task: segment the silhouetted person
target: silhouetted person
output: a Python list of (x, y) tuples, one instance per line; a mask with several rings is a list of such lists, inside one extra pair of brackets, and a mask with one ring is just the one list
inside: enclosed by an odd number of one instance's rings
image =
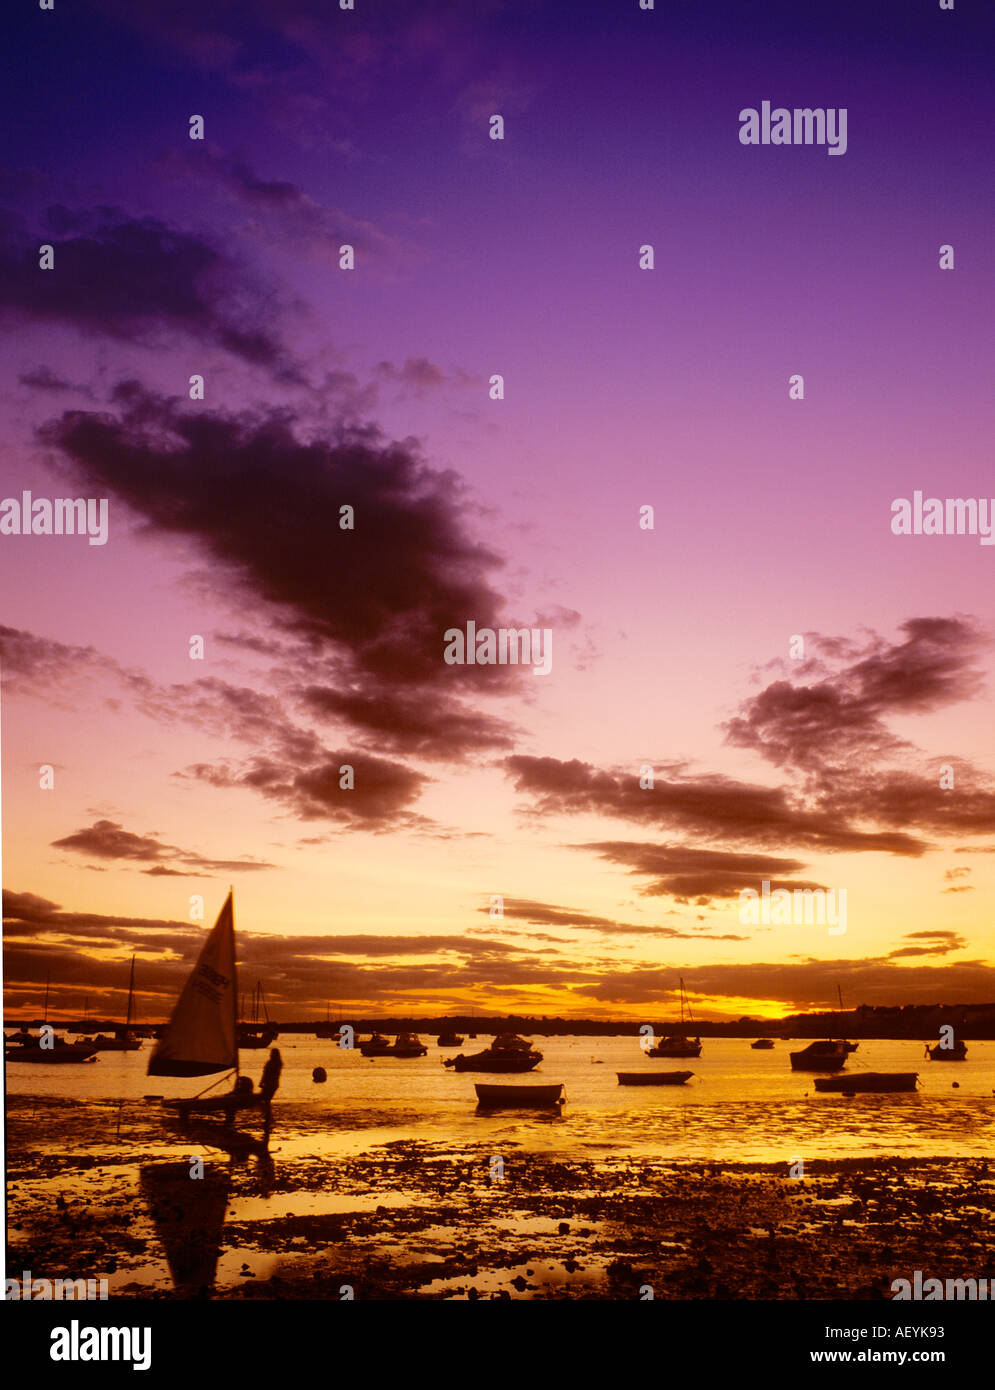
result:
[(262, 1099), (265, 1131), (268, 1135), (272, 1123), (271, 1106), (271, 1099), (278, 1089), (280, 1076), (282, 1069), (282, 1059), (278, 1048), (272, 1048), (267, 1062), (264, 1067), (260, 1082), (259, 1093)]

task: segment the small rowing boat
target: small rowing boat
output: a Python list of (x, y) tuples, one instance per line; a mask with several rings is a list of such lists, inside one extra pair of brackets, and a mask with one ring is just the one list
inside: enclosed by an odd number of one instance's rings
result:
[(509, 1085), (474, 1083), (479, 1107), (483, 1109), (502, 1108), (553, 1108), (563, 1104), (563, 1085)]
[(690, 1071), (668, 1071), (664, 1072), (617, 1072), (619, 1085), (636, 1086), (649, 1086), (680, 1085), (686, 1083), (694, 1073)]
[(822, 1092), (835, 1092), (847, 1094), (874, 1092), (913, 1092), (916, 1088), (918, 1073), (880, 1073), (864, 1072), (838, 1076), (816, 1077), (813, 1084), (816, 1090)]

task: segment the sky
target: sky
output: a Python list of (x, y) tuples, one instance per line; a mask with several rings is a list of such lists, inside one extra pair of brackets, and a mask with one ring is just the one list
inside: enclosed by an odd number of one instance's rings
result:
[[(4, 154), (0, 169), (0, 611), (5, 1009), (38, 1013), (47, 981), (54, 1010), (121, 1013), (133, 951), (140, 1018), (162, 1019), (232, 884), (243, 987), (260, 983), (277, 1017), (509, 1011), (647, 1021), (675, 1015), (682, 976), (696, 1016), (717, 1019), (847, 1005), (991, 1001), (995, 996), (995, 750), (992, 738), (993, 548), (975, 534), (895, 534), (895, 499), (993, 499), (991, 9), (972, 4), (742, 3), (376, 2), (95, 0), (12, 16), (3, 86)], [(743, 144), (740, 112), (771, 107), (847, 111), (847, 148)], [(445, 633), (480, 627), (549, 630), (552, 669), (445, 662)], [(24, 490), (39, 498), (107, 499), (108, 537), (12, 533)], [(745, 921), (742, 894), (764, 883), (846, 904), (845, 931), (815, 921)]]

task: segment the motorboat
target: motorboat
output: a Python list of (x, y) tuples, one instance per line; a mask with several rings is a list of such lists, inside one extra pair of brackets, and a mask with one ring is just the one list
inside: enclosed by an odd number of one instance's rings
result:
[(542, 1059), (543, 1054), (533, 1048), (530, 1042), (515, 1035), (496, 1035), (490, 1047), (479, 1053), (466, 1056), (461, 1053), (454, 1057), (444, 1059), (444, 1065), (458, 1072), (469, 1071), (480, 1071), (500, 1073), (521, 1073), (532, 1070)]

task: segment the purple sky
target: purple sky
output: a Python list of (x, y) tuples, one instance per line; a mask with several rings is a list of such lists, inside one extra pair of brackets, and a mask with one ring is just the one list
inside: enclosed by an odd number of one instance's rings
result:
[[(867, 1003), (991, 998), (995, 807), (991, 730), (992, 548), (973, 536), (893, 536), (892, 500), (913, 495), (992, 498), (991, 16), (903, 4), (695, 5), (450, 4), (156, 3), (95, 2), (15, 18), (0, 187), (0, 356), (5, 402), (1, 497), (108, 497), (111, 539), (0, 535), (6, 1006), (34, 1010), (49, 971), (61, 1006), (116, 1005), (134, 947), (148, 1016), (160, 1016), (204, 927), (188, 918), (192, 893), (212, 916), (233, 881), (244, 966), (284, 1011), (474, 1007), (633, 1016), (670, 1011), (679, 973), (703, 1012), (717, 1015), (831, 1004), (837, 987)], [(468, 621), (552, 629), (552, 673), (444, 665), (443, 631)], [(738, 893), (764, 879), (848, 890), (848, 932), (741, 925)], [(742, 146), (738, 113), (762, 103), (848, 110), (848, 148)], [(205, 400), (188, 400), (190, 374), (206, 377)], [(55, 270), (38, 270), (40, 244), (55, 246)], [(339, 530), (339, 506), (356, 508), (356, 531)], [(188, 139), (190, 115), (205, 117), (205, 140)], [(338, 269), (342, 244), (355, 246), (356, 269)], [(39, 790), (40, 765), (55, 766), (55, 789)], [(487, 137), (492, 114), (504, 115), (504, 141)], [(642, 765), (654, 765), (656, 789), (638, 789)], [(351, 794), (337, 784), (344, 763), (357, 770)]]

